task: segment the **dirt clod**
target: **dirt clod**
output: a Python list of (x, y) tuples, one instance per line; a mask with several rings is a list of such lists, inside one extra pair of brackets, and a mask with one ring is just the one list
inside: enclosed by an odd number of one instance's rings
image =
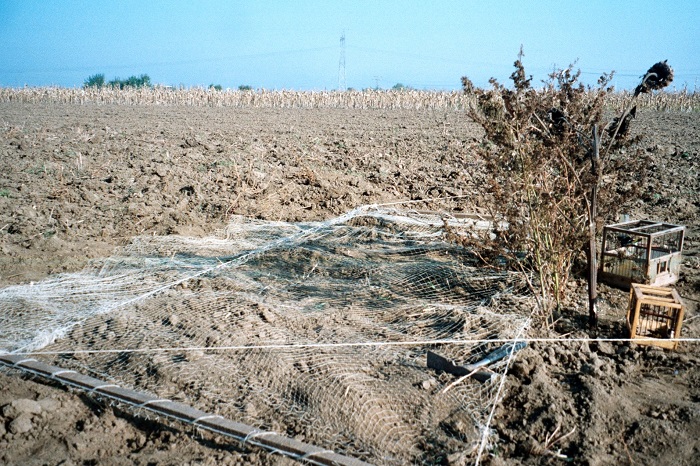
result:
[(27, 413), (23, 413), (14, 419), (9, 423), (9, 432), (16, 434), (23, 434), (28, 432), (33, 429), (32, 419), (31, 415)]
[(24, 414), (32, 415), (41, 413), (42, 409), (42, 405), (33, 400), (24, 398), (25, 399), (18, 399), (11, 402), (3, 407), (2, 412), (3, 416), (10, 419), (14, 419)]

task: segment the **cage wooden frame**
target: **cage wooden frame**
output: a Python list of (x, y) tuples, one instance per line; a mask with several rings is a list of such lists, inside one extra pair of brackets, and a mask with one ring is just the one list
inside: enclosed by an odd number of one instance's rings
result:
[(601, 259), (599, 263), (598, 276), (601, 282), (614, 286), (629, 289), (632, 283), (641, 283), (654, 286), (665, 286), (674, 284), (678, 280), (682, 258), (682, 252), (686, 226), (648, 220), (634, 220), (603, 227), (603, 233)]
[(635, 343), (676, 350), (678, 344), (677, 340), (681, 335), (685, 306), (679, 294), (675, 289), (667, 287), (659, 287), (640, 284), (631, 284), (630, 299), (626, 319), (631, 339), (636, 340)]

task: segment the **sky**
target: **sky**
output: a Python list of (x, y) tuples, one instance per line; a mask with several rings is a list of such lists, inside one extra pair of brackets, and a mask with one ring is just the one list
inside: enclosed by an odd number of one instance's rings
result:
[(522, 44), (526, 71), (538, 83), (554, 70), (574, 64), (587, 84), (594, 84), (601, 73), (615, 71), (614, 85), (619, 89), (632, 89), (651, 65), (666, 58), (675, 71), (674, 88), (696, 90), (700, 84), (700, 0), (657, 1), (639, 0), (536, 1), (346, 0), (186, 0), (96, 0), (0, 0), (0, 87), (45, 86), (80, 87), (90, 75), (104, 74), (107, 80), (147, 74), (152, 83), (188, 87), (215, 84), (234, 89), (244, 85), (259, 89), (332, 90), (341, 87), (360, 89), (371, 87), (390, 88), (398, 83), (418, 89), (459, 90), (461, 76), (468, 76), (477, 86), (485, 87), (492, 76), (506, 84)]

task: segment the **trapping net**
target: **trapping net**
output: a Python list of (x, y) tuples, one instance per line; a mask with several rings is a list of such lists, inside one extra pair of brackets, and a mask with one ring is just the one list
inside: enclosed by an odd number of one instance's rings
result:
[[(509, 340), (523, 337), (533, 305), (523, 275), (477, 267), (468, 251), (445, 241), (442, 216), (435, 214), (366, 205), (326, 222), (286, 223), (236, 218), (214, 238), (137, 237), (116, 256), (94, 262), (81, 273), (59, 275), (30, 285), (12, 286), (0, 290), (0, 352), (32, 354), (35, 358), (162, 397), (187, 403), (197, 408), (379, 464), (423, 463), (458, 451), (473, 455), (486, 432), (488, 416), (497, 398), (499, 376), (482, 381), (439, 372), (426, 366), (426, 355), (429, 350), (462, 364), (473, 363)], [(506, 359), (489, 366), (497, 375), (505, 370)], [(470, 221), (469, 228), (479, 228), (478, 222)]]

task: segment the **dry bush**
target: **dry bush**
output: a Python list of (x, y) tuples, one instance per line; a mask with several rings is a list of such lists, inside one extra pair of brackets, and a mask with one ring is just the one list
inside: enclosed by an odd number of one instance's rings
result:
[[(561, 306), (569, 279), (576, 263), (586, 263), (586, 251), (602, 225), (601, 216), (611, 220), (627, 199), (637, 195), (636, 189), (645, 175), (647, 160), (643, 150), (629, 150), (637, 140), (628, 136), (629, 125), (636, 108), (626, 108), (621, 115), (608, 125), (602, 123), (607, 100), (614, 90), (609, 84), (613, 75), (601, 75), (597, 87), (587, 87), (579, 82), (580, 73), (569, 68), (552, 73), (541, 89), (533, 88), (523, 66), (521, 50), (512, 75), (513, 89), (508, 89), (493, 79), (489, 90), (476, 89), (467, 77), (463, 78), (463, 91), (475, 97), (475, 104), (468, 113), (485, 130), (485, 140), (478, 151), (487, 175), (486, 191), (491, 213), (497, 221), (509, 225), (494, 238), (478, 238), (459, 236), (448, 230), (451, 236), (474, 250), (480, 250), (483, 260), (497, 266), (506, 263), (533, 273), (533, 287), (541, 300), (538, 315), (547, 327), (555, 309)], [(648, 86), (636, 94), (659, 88), (645, 77)]]

